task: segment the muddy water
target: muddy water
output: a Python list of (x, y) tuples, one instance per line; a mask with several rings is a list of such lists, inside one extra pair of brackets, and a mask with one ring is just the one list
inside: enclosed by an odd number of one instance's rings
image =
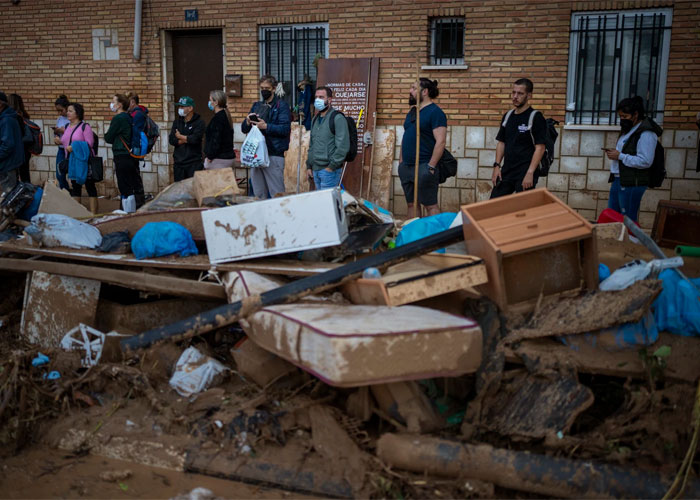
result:
[[(212, 477), (147, 466), (90, 455), (80, 457), (68, 456), (65, 452), (45, 447), (27, 449), (17, 456), (0, 460), (0, 498), (139, 498), (170, 498), (187, 493), (198, 487), (209, 489), (216, 497), (237, 499), (248, 498), (260, 499), (275, 498), (312, 498), (280, 490), (271, 489)], [(100, 478), (100, 474), (121, 477), (126, 470), (131, 471), (130, 478), (105, 480)]]

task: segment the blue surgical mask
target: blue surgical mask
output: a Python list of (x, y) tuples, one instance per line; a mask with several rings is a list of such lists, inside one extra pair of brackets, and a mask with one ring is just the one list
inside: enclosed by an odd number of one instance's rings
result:
[(314, 105), (315, 109), (319, 111), (323, 111), (327, 106), (324, 100), (320, 98), (316, 97), (314, 101)]
[(210, 100), (208, 103), (208, 108), (212, 111), (214, 111), (214, 106)]

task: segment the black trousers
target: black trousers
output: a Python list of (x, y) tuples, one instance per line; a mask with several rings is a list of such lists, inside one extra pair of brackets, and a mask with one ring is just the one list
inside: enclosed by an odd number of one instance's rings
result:
[(114, 157), (114, 165), (118, 188), (121, 196), (126, 197), (137, 194), (139, 188), (143, 193), (143, 186), (138, 165), (138, 159), (133, 158), (129, 155), (119, 155)]
[[(91, 179), (87, 179), (84, 185), (86, 189), (87, 193), (89, 197), (97, 197), (96, 183)], [(83, 185), (79, 184), (74, 181), (70, 181), (71, 183), (71, 196), (76, 197), (82, 196), (82, 189)]]
[(193, 177), (195, 171), (203, 170), (203, 165), (201, 161), (189, 163), (181, 164), (176, 163), (173, 168), (174, 174), (174, 181), (178, 182), (185, 179)]
[(18, 169), (18, 174), (20, 182), (30, 183), (30, 167), (31, 153), (25, 149), (25, 158), (23, 163)]
[[(522, 184), (523, 180), (522, 178), (518, 180), (514, 179), (506, 179), (502, 178), (500, 182), (493, 188), (491, 193), (490, 198), (491, 199), (515, 193), (522, 192), (523, 188)], [(535, 175), (533, 179), (533, 187), (529, 189), (533, 189), (537, 186), (538, 176)]]

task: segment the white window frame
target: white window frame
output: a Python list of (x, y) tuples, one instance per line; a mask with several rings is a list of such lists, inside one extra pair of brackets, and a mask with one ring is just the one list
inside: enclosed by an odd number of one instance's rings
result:
[[(576, 105), (576, 97), (575, 93), (578, 77), (577, 73), (578, 56), (577, 51), (579, 39), (578, 27), (580, 18), (595, 16), (618, 16), (618, 20), (625, 16), (633, 16), (637, 14), (653, 15), (655, 13), (665, 15), (664, 34), (659, 53), (657, 104), (656, 116), (652, 116), (658, 123), (662, 123), (665, 105), (665, 94), (669, 59), (673, 8), (654, 8), (652, 9), (625, 9), (613, 11), (584, 11), (572, 13), (571, 20), (570, 43), (567, 81), (566, 120), (567, 125), (599, 125), (608, 126), (617, 124), (617, 117), (615, 113), (605, 119), (598, 116), (595, 120), (592, 113), (587, 113), (579, 118), (578, 123), (574, 123), (574, 113)], [(611, 99), (613, 108), (622, 99), (630, 96), (617, 94), (619, 83), (612, 84), (613, 91)], [(618, 82), (620, 77), (622, 61), (615, 61), (613, 71)], [(598, 114), (608, 110), (599, 110)]]

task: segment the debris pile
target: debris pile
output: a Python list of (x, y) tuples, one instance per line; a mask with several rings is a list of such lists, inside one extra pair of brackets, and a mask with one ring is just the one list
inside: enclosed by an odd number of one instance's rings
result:
[[(37, 213), (21, 223), (19, 206), (6, 210), (0, 263), (6, 285), (0, 292), (0, 442), (6, 455), (39, 445), (175, 470), (204, 474), (307, 494), (337, 497), (474, 497), (515, 496), (517, 491), (557, 497), (661, 497), (669, 490), (689, 496), (700, 495), (693, 456), (697, 442), (697, 358), (700, 353), (700, 263), (687, 256), (673, 263), (657, 260), (674, 256), (674, 248), (661, 249), (647, 236), (620, 223), (592, 225), (543, 188), (471, 205), (433, 225), (423, 224), (397, 238), (413, 222), (401, 223), (380, 207), (336, 189), (256, 201), (241, 195), (235, 179), (204, 171), (192, 179), (170, 186), (135, 214), (90, 215), (47, 183)], [(658, 231), (664, 241), (693, 243), (667, 228)], [(106, 472), (101, 479), (128, 485), (130, 469), (114, 476)], [(644, 273), (620, 268), (638, 258)], [(615, 279), (618, 286), (601, 290), (599, 281)]]

